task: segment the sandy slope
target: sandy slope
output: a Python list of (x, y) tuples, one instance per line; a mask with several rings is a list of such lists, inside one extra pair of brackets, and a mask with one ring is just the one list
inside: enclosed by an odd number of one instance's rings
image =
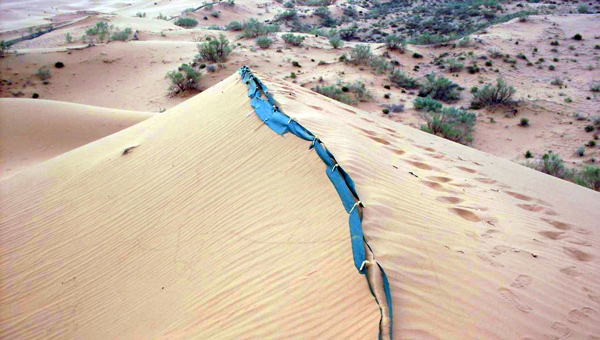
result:
[[(254, 116), (245, 117), (251, 110), (244, 85), (234, 76), (162, 115), (53, 159), (0, 182), (2, 291), (0, 335), (5, 338), (154, 338), (253, 338), (376, 339), (379, 312), (364, 280), (352, 266), (346, 214), (315, 153), (294, 136), (278, 137)], [(355, 180), (360, 198), (366, 203), (364, 231), (378, 259), (390, 276), (394, 301), (395, 339), (592, 339), (600, 336), (600, 290), (598, 222), (600, 214), (598, 193), (338, 103), (282, 81), (262, 75), (285, 111), (318, 135)], [(140, 145), (124, 156), (123, 148)]]
[[(299, 139), (278, 137), (254, 117), (245, 117), (251, 111), (246, 89), (237, 74), (200, 95), (154, 118), (75, 150), (0, 182), (0, 231), (1, 247), (0, 338), (35, 338), (197, 338), (201, 339), (330, 338), (377, 338), (379, 311), (364, 279), (353, 267), (346, 212), (325, 174), (321, 160)], [(125, 156), (122, 149), (139, 145)]]
[(101, 108), (46, 100), (20, 99), (12, 99), (2, 98), (0, 102), (0, 178), (11, 176), (28, 167), (57, 156), (138, 123), (152, 116), (150, 113)]

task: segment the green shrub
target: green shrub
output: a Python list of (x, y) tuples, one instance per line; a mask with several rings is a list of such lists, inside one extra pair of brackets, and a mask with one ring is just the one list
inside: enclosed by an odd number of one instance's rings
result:
[(114, 41), (124, 41), (128, 40), (132, 32), (132, 30), (131, 28), (127, 28), (122, 31), (117, 31), (112, 33), (111, 40)]
[(577, 184), (584, 186), (593, 190), (600, 191), (600, 167), (594, 166), (585, 166), (583, 170), (579, 172), (575, 180)]
[(196, 19), (187, 17), (180, 17), (182, 18), (178, 18), (174, 23), (175, 25), (186, 28), (190, 28), (194, 27), (198, 25), (198, 21)]
[(229, 55), (232, 51), (232, 49), (229, 45), (229, 40), (222, 34), (220, 34), (219, 39), (213, 39), (210, 41), (198, 44), (197, 45), (199, 52), (200, 53), (196, 56), (196, 60), (223, 63), (226, 61)]
[(296, 67), (301, 68), (302, 67), (299, 63), (298, 61), (293, 61), (292, 64), (295, 68)]
[(582, 35), (578, 33), (574, 35), (573, 38), (574, 40), (579, 41), (583, 39)]
[(406, 44), (403, 38), (397, 35), (393, 34), (386, 36), (386, 38), (385, 43), (388, 49), (393, 50), (397, 50), (401, 53), (404, 53)]
[(551, 82), (552, 85), (555, 85), (560, 87), (562, 86), (564, 82), (563, 81), (560, 77), (555, 77)]
[(231, 21), (230, 23), (226, 25), (226, 30), (231, 31), (241, 31), (243, 27), (241, 23), (238, 21)]
[(411, 77), (407, 75), (400, 70), (396, 68), (389, 77), (389, 80), (393, 83), (403, 88), (410, 89), (416, 89), (420, 87), (419, 79)]
[(215, 11), (211, 13), (212, 16), (216, 18), (219, 18), (221, 13), (219, 12), (221, 11)]
[(590, 91), (595, 92), (600, 92), (600, 82), (592, 82), (590, 85)]
[(413, 102), (413, 106), (416, 110), (421, 111), (434, 112), (438, 112), (443, 108), (443, 104), (440, 102), (430, 97), (417, 97)]
[(164, 21), (168, 20), (168, 17), (167, 16), (162, 14), (163, 13), (159, 13), (159, 15), (155, 18), (161, 20), (166, 20)]
[(490, 60), (487, 60), (485, 63), (486, 66), (491, 67), (493, 64), (494, 63)]
[(348, 94), (343, 92), (341, 88), (335, 85), (324, 86), (316, 85), (312, 90), (318, 93), (328, 97), (346, 104), (351, 105), (355, 104), (355, 100)]
[(475, 109), (479, 109), (488, 106), (492, 106), (502, 104), (507, 104), (512, 102), (512, 97), (516, 92), (513, 86), (508, 86), (502, 78), (498, 78), (496, 85), (487, 84), (476, 93), (475, 93), (471, 103), (471, 108)]
[(480, 70), (477, 64), (472, 64), (474, 65), (469, 65), (467, 68), (468, 73), (470, 74), (474, 74), (479, 72)]
[(454, 73), (458, 73), (464, 69), (464, 64), (459, 62), (455, 59), (448, 59), (447, 62), (447, 68), (449, 72)]
[(587, 14), (588, 12), (588, 5), (586, 4), (580, 4), (578, 7), (578, 13), (583, 14)]
[(418, 58), (416, 59), (420, 58), (423, 58), (423, 55), (417, 52), (414, 52), (412, 56), (414, 57), (412, 58)]
[(393, 68), (390, 64), (385, 58), (381, 57), (372, 57), (369, 62), (369, 66), (370, 66), (372, 70), (374, 70), (375, 74), (381, 74), (387, 72), (388, 69)]
[(274, 21), (285, 21), (296, 20), (297, 18), (297, 11), (294, 9), (289, 9), (285, 11), (276, 15), (274, 19)]
[(446, 78), (442, 76), (436, 77), (436, 75), (432, 73), (427, 75), (419, 90), (419, 96), (423, 97), (430, 96), (434, 99), (446, 102), (451, 102), (460, 99), (460, 92), (462, 89), (458, 84), (454, 83)]
[(358, 29), (358, 27), (357, 25), (353, 25), (353, 26), (345, 28), (340, 29), (339, 31), (339, 35), (341, 39), (348, 41), (353, 38), (355, 34)]
[(243, 32), (242, 36), (246, 38), (255, 38), (259, 36), (268, 34), (267, 28), (266, 27), (263, 23), (258, 20), (254, 18), (252, 18), (245, 21), (244, 20), (243, 27)]
[(530, 159), (528, 158), (533, 158), (534, 156), (532, 152), (528, 150), (527, 150), (525, 154), (525, 158)]
[(32, 98), (35, 99), (39, 98), (39, 94), (35, 92), (32, 94)]
[(581, 157), (583, 157), (585, 153), (585, 149), (584, 147), (580, 147), (576, 150), (576, 154)]
[(584, 129), (585, 131), (586, 132), (590, 132), (594, 131), (595, 127), (592, 125), (587, 125), (587, 127), (586, 125)]
[(46, 82), (50, 77), (51, 79), (51, 71), (48, 69), (39, 68), (35, 75), (41, 80), (44, 82)]
[(190, 66), (186, 64), (184, 64), (179, 67), (177, 71), (172, 71), (167, 73), (167, 77), (171, 80), (171, 84), (168, 90), (173, 94), (183, 92), (189, 89), (193, 89), (200, 90), (200, 83), (201, 75)]
[(282, 35), (282, 38), (285, 42), (294, 46), (300, 46), (304, 40), (305, 38), (304, 36), (296, 35), (295, 35), (291, 33), (287, 33), (287, 34)]
[(350, 52), (350, 58), (349, 62), (355, 65), (363, 64), (368, 65), (370, 60), (372, 56), (370, 45), (364, 44), (357, 44)]
[(437, 111), (421, 111), (420, 115), (427, 123), (421, 126), (421, 130), (437, 135), (439, 135), (447, 139), (464, 144), (472, 142), (472, 132), (476, 122), (476, 115), (472, 113), (452, 107), (447, 107)]
[(329, 38), (329, 42), (331, 46), (335, 49), (337, 49), (343, 47), (343, 40), (338, 36), (333, 36)]
[(529, 126), (530, 124), (530, 122), (528, 118), (524, 118), (524, 117), (520, 119), (519, 125), (525, 127)]
[(385, 114), (389, 114), (390, 110), (386, 108), (385, 108), (381, 110), (383, 111), (382, 112)]
[(559, 155), (551, 152), (545, 154), (538, 160), (530, 162), (524, 164), (529, 167), (539, 171), (550, 175), (556, 177), (563, 179), (571, 179), (573, 176), (573, 171), (565, 167), (564, 162)]
[(68, 32), (67, 34), (66, 32), (65, 38), (67, 43), (71, 43), (73, 40), (73, 39), (72, 35)]
[(364, 83), (360, 81), (356, 81), (356, 82), (350, 84), (346, 84), (346, 88), (352, 93), (353, 93), (356, 99), (361, 102), (365, 102), (373, 98), (371, 94), (366, 87)]
[(589, 142), (588, 140), (587, 146), (591, 148), (594, 148), (597, 144), (598, 143), (594, 140), (590, 140)]
[(136, 13), (136, 17), (143, 18), (147, 17), (146, 16), (146, 13), (138, 12)]
[(261, 48), (266, 49), (270, 47), (272, 45), (273, 41), (274, 40), (267, 36), (261, 36), (256, 39), (256, 42)]

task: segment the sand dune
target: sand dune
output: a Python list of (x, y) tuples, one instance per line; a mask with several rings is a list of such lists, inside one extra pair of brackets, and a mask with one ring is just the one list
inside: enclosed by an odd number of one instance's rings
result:
[[(0, 338), (81, 338), (377, 339), (379, 311), (363, 277), (353, 268), (346, 214), (335, 190), (324, 174), (324, 165), (306, 143), (293, 136), (279, 137), (252, 114), (245, 86), (235, 74), (210, 89), (156, 117), (72, 151), (0, 181), (0, 224), (2, 277)], [(356, 183), (359, 195), (365, 204), (364, 230), (376, 256), (389, 275), (394, 299), (394, 339), (593, 339), (600, 336), (599, 229), (599, 193), (364, 112), (260, 73), (284, 111), (319, 136)], [(135, 146), (127, 155), (122, 150)]]
[(28, 167), (57, 156), (138, 123), (152, 116), (150, 113), (110, 109), (46, 100), (20, 99), (0, 99), (0, 178), (8, 177)]

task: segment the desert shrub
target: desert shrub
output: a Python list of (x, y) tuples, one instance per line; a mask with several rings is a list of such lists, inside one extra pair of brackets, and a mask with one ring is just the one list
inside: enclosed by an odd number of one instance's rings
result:
[(416, 89), (420, 87), (419, 79), (411, 77), (407, 75), (400, 70), (396, 68), (389, 77), (389, 80), (393, 83), (403, 88), (410, 89)]
[(355, 101), (352, 96), (344, 92), (340, 87), (335, 85), (324, 86), (316, 85), (312, 90), (318, 93), (333, 99), (344, 103), (350, 105), (354, 105)]
[(448, 59), (447, 62), (447, 68), (449, 72), (453, 73), (457, 73), (463, 70), (464, 68), (464, 64), (459, 62), (455, 59)]
[(282, 38), (285, 42), (294, 46), (300, 46), (304, 40), (305, 38), (304, 36), (296, 35), (295, 35), (291, 33), (287, 33), (287, 34), (282, 35)]
[(363, 82), (359, 81), (350, 84), (346, 84), (345, 87), (348, 91), (352, 92), (355, 96), (356, 99), (361, 102), (365, 102), (371, 99), (372, 99), (372, 95), (368, 90)]
[(528, 158), (533, 158), (534, 156), (532, 152), (528, 150), (527, 150), (524, 156), (526, 157), (524, 158), (530, 159)]
[(219, 18), (221, 13), (219, 12), (221, 11), (215, 11), (211, 13), (212, 16), (216, 18)]
[(412, 58), (420, 59), (418, 58), (423, 58), (423, 55), (417, 52), (414, 52), (412, 56), (414, 57)]
[(127, 41), (132, 33), (132, 29), (130, 28), (126, 28), (122, 31), (117, 31), (112, 33), (111, 40), (114, 41)]
[(274, 21), (285, 21), (296, 20), (297, 18), (297, 11), (294, 9), (289, 9), (285, 11), (277, 14), (274, 19)]
[(556, 40), (555, 40), (551, 42), (550, 45), (555, 46), (559, 46), (559, 42)]
[(586, 4), (580, 4), (578, 7), (578, 13), (583, 14), (587, 14), (588, 12), (588, 5)]
[(39, 98), (39, 94), (35, 92), (32, 94), (32, 98), (35, 99)]
[(4, 56), (4, 55), (9, 49), (12, 44), (13, 43), (8, 42), (4, 40), (0, 40), (0, 57)]
[(446, 102), (451, 102), (460, 99), (460, 92), (462, 89), (458, 84), (454, 83), (446, 78), (442, 76), (436, 77), (436, 75), (432, 73), (427, 75), (419, 90), (419, 96), (423, 97), (430, 96), (434, 99)]
[(403, 112), (405, 107), (404, 108), (404, 104), (385, 104), (384, 107), (390, 111), (396, 113)]
[(574, 35), (573, 38), (574, 40), (579, 41), (583, 39), (582, 35), (578, 33)]
[(413, 102), (413, 107), (417, 110), (419, 111), (436, 112), (440, 111), (443, 107), (442, 103), (430, 97), (417, 97)]
[(145, 13), (141, 12), (137, 12), (136, 15), (136, 17), (143, 18), (147, 17), (146, 16), (146, 13), (144, 12)]
[(218, 25), (215, 24), (211, 25), (206, 29), (211, 30), (223, 30), (223, 27), (222, 27)]
[(600, 92), (600, 82), (592, 82), (590, 85), (590, 91), (595, 92)]
[(327, 7), (321, 6), (314, 11), (314, 14), (322, 18), (324, 18), (329, 17), (331, 13)]
[(583, 157), (585, 153), (585, 149), (584, 147), (580, 147), (576, 150), (576, 154), (581, 157)]
[(206, 68), (207, 72), (212, 73), (216, 72), (216, 66), (214, 65), (207, 65)]
[(585, 166), (583, 170), (578, 173), (575, 179), (575, 182), (580, 185), (584, 186), (593, 190), (600, 191), (600, 167), (594, 166)]
[(594, 131), (595, 127), (592, 125), (587, 125), (587, 127), (586, 125), (584, 129), (585, 131), (586, 132), (590, 132)]
[(487, 60), (485, 63), (486, 66), (491, 67), (493, 64), (494, 63), (490, 60)]
[(329, 42), (331, 46), (335, 49), (341, 48), (343, 45), (343, 40), (338, 36), (333, 36), (329, 38)]
[(560, 77), (555, 77), (551, 82), (552, 85), (560, 86), (559, 87), (563, 85), (564, 82), (563, 81)]
[(39, 68), (35, 75), (41, 80), (45, 82), (50, 78), (51, 78), (51, 71), (48, 69)]
[(349, 62), (355, 65), (363, 64), (368, 65), (370, 60), (372, 56), (370, 45), (364, 44), (357, 44), (350, 52), (350, 57)]
[(273, 41), (274, 40), (267, 36), (261, 36), (256, 39), (256, 42), (261, 48), (266, 49), (270, 47), (272, 45)]
[(512, 97), (516, 92), (514, 87), (507, 85), (505, 81), (501, 78), (498, 78), (496, 85), (488, 84), (475, 93), (473, 99), (471, 103), (471, 108), (475, 109), (479, 109), (488, 106), (492, 106), (500, 104), (507, 104), (512, 102)]
[(385, 43), (387, 48), (391, 50), (397, 50), (401, 53), (405, 53), (405, 49), (406, 43), (403, 38), (397, 35), (393, 34), (386, 36), (386, 38)]
[(195, 59), (205, 61), (222, 63), (226, 61), (229, 55), (232, 51), (232, 49), (229, 45), (229, 40), (222, 34), (220, 34), (219, 39), (213, 39), (207, 42), (201, 43), (197, 45), (199, 52)]
[(182, 18), (178, 18), (174, 23), (175, 25), (186, 28), (190, 28), (194, 27), (198, 25), (198, 21), (196, 19), (187, 17), (180, 17)]
[(358, 30), (358, 26), (356, 25), (353, 26), (345, 28), (339, 30), (339, 35), (341, 39), (348, 41), (352, 39), (355, 35), (356, 31)]
[(230, 23), (225, 26), (226, 30), (233, 31), (241, 31), (243, 27), (241, 23), (238, 21), (231, 21)]
[(545, 154), (538, 160), (531, 162), (524, 163), (525, 165), (539, 171), (550, 175), (556, 177), (563, 179), (570, 179), (573, 175), (573, 171), (565, 167), (564, 162), (560, 156), (556, 154), (550, 152)]
[(488, 51), (490, 55), (490, 57), (494, 59), (499, 58), (503, 58), (504, 56), (504, 52), (503, 54), (500, 50), (494, 49)]
[(519, 125), (525, 127), (529, 126), (530, 124), (530, 122), (528, 118), (524, 118), (524, 117), (520, 119)]
[(246, 38), (255, 38), (259, 36), (268, 34), (269, 32), (264, 24), (255, 18), (247, 19), (243, 24), (243, 31), (242, 36)]
[(72, 35), (68, 32), (67, 34), (66, 32), (65, 39), (67, 43), (71, 43), (73, 40), (73, 39)]
[(385, 108), (381, 110), (383, 111), (382, 112), (385, 114), (389, 114), (390, 110), (386, 108)]
[(55, 67), (60, 69), (61, 68), (65, 67), (64, 66), (64, 63), (59, 61), (55, 63)]
[(598, 143), (594, 140), (591, 140), (585, 145), (591, 148), (594, 148), (597, 144)]
[(479, 72), (480, 70), (477, 64), (475, 64), (467, 66), (467, 70), (469, 74), (474, 74)]
[(171, 84), (168, 90), (173, 94), (183, 92), (189, 89), (193, 89), (200, 90), (200, 84), (199, 84), (202, 75), (191, 67), (190, 65), (184, 64), (179, 67), (177, 71), (172, 71), (167, 73), (167, 78), (171, 79)]
[(374, 70), (375, 74), (381, 74), (387, 72), (387, 70), (391, 68), (392, 67), (388, 61), (385, 58), (381, 57), (374, 57), (370, 59), (369, 64), (369, 65), (373, 71)]
[(452, 107), (447, 107), (437, 111), (420, 111), (421, 116), (425, 121), (427, 123), (421, 126), (421, 130), (434, 134), (459, 143), (465, 144), (472, 141), (472, 132), (476, 122), (476, 115), (472, 113)]
[(159, 14), (156, 18), (156, 19), (163, 20), (168, 20), (168, 17), (167, 16), (162, 14), (163, 13), (159, 13)]

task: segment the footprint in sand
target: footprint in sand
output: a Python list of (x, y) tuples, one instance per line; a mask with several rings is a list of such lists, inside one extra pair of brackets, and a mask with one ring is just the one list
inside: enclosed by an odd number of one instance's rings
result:
[(519, 275), (513, 282), (511, 285), (511, 287), (522, 289), (527, 287), (528, 286), (532, 283), (532, 278), (526, 275)]
[(456, 208), (448, 208), (448, 210), (458, 215), (464, 219), (468, 221), (475, 222), (480, 222), (481, 220), (477, 215), (470, 211), (464, 209)]
[(494, 267), (503, 267), (505, 266), (498, 262), (492, 260), (486, 255), (482, 253), (477, 253), (477, 256), (483, 261), (493, 266)]
[(441, 197), (437, 197), (436, 200), (447, 203), (456, 204), (461, 203), (463, 200), (457, 197), (449, 196), (439, 196)]
[(542, 231), (537, 233), (549, 239), (556, 240), (562, 239), (565, 232), (560, 232), (546, 231)]
[(489, 252), (494, 255), (499, 255), (504, 253), (510, 249), (508, 246), (500, 245), (496, 246)]
[(534, 204), (517, 204), (517, 208), (518, 207), (525, 210), (533, 212), (540, 212), (544, 210), (545, 209), (543, 206)]
[(552, 340), (556, 340), (563, 339), (570, 337), (572, 333), (571, 329), (566, 325), (562, 323), (558, 322), (555, 322), (551, 327), (556, 335), (546, 335), (546, 339)]
[(595, 302), (600, 303), (600, 296), (595, 294), (595, 292), (594, 292), (588, 288), (584, 287), (583, 289), (587, 294), (589, 299)]
[(572, 323), (578, 323), (588, 318), (594, 314), (595, 312), (596, 311), (588, 307), (585, 307), (580, 310), (573, 310), (568, 313), (568, 315), (567, 320)]
[(428, 179), (435, 182), (447, 183), (452, 181), (452, 179), (447, 177), (435, 176), (430, 176), (426, 178)]
[(406, 160), (404, 160), (408, 163), (420, 169), (425, 170), (435, 170), (432, 167), (424, 163), (416, 161)]
[(507, 301), (511, 303), (518, 309), (523, 312), (528, 313), (532, 311), (531, 307), (520, 302), (519, 298), (510, 290), (506, 288), (500, 288), (498, 291), (501, 297)]
[(481, 178), (475, 178), (475, 180), (476, 180), (483, 183), (488, 184), (495, 184), (496, 182), (495, 180), (488, 178), (483, 177)]
[(518, 193), (509, 191), (505, 191), (505, 193), (509, 194), (511, 196), (521, 200), (528, 201), (532, 201), (533, 199), (534, 198)]
[(541, 220), (547, 223), (560, 230), (569, 230), (573, 229), (573, 226), (567, 223), (562, 222), (548, 219), (544, 218), (541, 218)]
[(468, 173), (477, 173), (477, 171), (473, 169), (468, 168), (466, 167), (458, 166), (455, 168), (459, 168), (458, 169)]
[(583, 271), (578, 268), (574, 266), (569, 266), (571, 267), (566, 267), (559, 270), (562, 273), (569, 276), (573, 277), (577, 277), (581, 276), (585, 274)]
[(566, 247), (562, 247), (565, 254), (579, 261), (586, 262), (592, 261), (594, 258), (594, 256), (590, 254), (586, 253), (575, 248)]

